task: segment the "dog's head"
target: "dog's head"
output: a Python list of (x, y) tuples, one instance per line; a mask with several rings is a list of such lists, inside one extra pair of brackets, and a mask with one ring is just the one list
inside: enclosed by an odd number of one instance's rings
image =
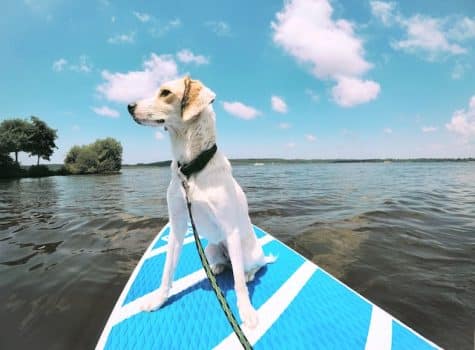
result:
[(128, 105), (128, 110), (136, 122), (143, 125), (158, 126), (163, 125), (179, 128), (188, 122), (199, 116), (204, 109), (214, 101), (215, 94), (198, 80), (193, 80), (187, 76), (183, 78), (167, 82), (163, 84), (155, 95), (150, 98), (137, 101)]

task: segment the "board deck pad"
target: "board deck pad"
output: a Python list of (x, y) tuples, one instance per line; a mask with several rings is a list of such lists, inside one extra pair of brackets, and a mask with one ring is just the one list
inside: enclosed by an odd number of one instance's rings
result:
[[(260, 270), (253, 281), (248, 284), (251, 301), (259, 316), (259, 324), (255, 329), (242, 328), (254, 349), (438, 349), (439, 347), (421, 336), (305, 258), (255, 225), (254, 230), (266, 255), (275, 255), (278, 259)], [(223, 312), (202, 267), (194, 242), (193, 234), (190, 227), (185, 237), (184, 244), (174, 277), (174, 281), (168, 301), (156, 312), (140, 312), (141, 298), (159, 289), (166, 253), (166, 248), (170, 227), (168, 223), (156, 237), (136, 267), (119, 298), (109, 318), (95, 349), (238, 349), (242, 348)], [(217, 276), (218, 283), (239, 323), (242, 323), (238, 313), (231, 269)], [(208, 243), (202, 239), (203, 247)]]

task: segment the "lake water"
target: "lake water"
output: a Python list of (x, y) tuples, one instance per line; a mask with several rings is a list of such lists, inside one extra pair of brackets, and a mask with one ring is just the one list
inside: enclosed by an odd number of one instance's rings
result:
[[(252, 221), (271, 233), (425, 336), (442, 346), (452, 349), (472, 349), (475, 320), (475, 162), (446, 163), (277, 164), (234, 166), (234, 174), (247, 193)], [(74, 176), (0, 181), (0, 348), (85, 349), (93, 348), (120, 292), (148, 244), (167, 221), (166, 190), (170, 175), (169, 168), (124, 168), (121, 174), (106, 176)]]

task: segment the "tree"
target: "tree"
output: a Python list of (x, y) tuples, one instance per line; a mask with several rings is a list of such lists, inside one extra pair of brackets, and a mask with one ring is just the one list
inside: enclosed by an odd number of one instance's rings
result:
[(98, 140), (92, 144), (81, 146), (73, 146), (68, 153), (65, 159), (65, 167), (70, 173), (77, 174), (118, 172), (121, 168), (122, 154), (122, 147), (119, 142), (112, 138), (105, 138), (107, 139)]
[(77, 145), (72, 147), (66, 156), (65, 161), (63, 161), (67, 164), (72, 164), (77, 162), (77, 160), (78, 156), (81, 151), (82, 147)]
[(112, 138), (107, 138), (102, 140), (97, 140), (93, 145), (97, 153), (98, 158), (98, 172), (113, 172), (121, 170), (122, 152), (122, 147), (119, 142)]
[(50, 128), (45, 122), (34, 116), (30, 117), (32, 123), (28, 142), (27, 151), (33, 156), (37, 156), (37, 166), (41, 157), (45, 160), (50, 160), (50, 156), (54, 153), (54, 148), (58, 148), (56, 147), (55, 140), (57, 136), (56, 130)]
[(29, 137), (31, 133), (31, 125), (28, 121), (19, 118), (4, 120), (0, 125), (0, 148), (3, 153), (8, 153), (15, 152), (15, 162), (18, 163), (18, 152), (27, 150), (29, 145)]
[(76, 166), (79, 173), (98, 173), (98, 160), (97, 153), (91, 145), (86, 145), (88, 146), (84, 146), (80, 153), (78, 154)]

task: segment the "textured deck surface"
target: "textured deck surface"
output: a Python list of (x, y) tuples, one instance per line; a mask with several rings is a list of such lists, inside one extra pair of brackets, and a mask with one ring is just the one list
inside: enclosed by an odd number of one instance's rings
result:
[[(277, 261), (258, 272), (254, 281), (248, 285), (252, 303), (259, 314), (259, 326), (253, 330), (244, 330), (255, 349), (430, 349), (438, 348), (420, 336), (304, 258), (256, 226), (255, 231), (263, 246), (265, 253), (277, 256)], [(202, 270), (191, 233), (187, 234), (181, 257), (175, 275), (175, 285), (170, 298), (159, 311), (148, 313), (139, 311), (140, 298), (159, 288), (165, 256), (165, 249), (169, 229), (168, 224), (145, 253), (118, 301), (97, 345), (97, 349), (208, 349), (217, 347), (224, 349), (239, 348), (237, 341)], [(216, 278), (239, 322), (231, 271), (226, 271)]]

